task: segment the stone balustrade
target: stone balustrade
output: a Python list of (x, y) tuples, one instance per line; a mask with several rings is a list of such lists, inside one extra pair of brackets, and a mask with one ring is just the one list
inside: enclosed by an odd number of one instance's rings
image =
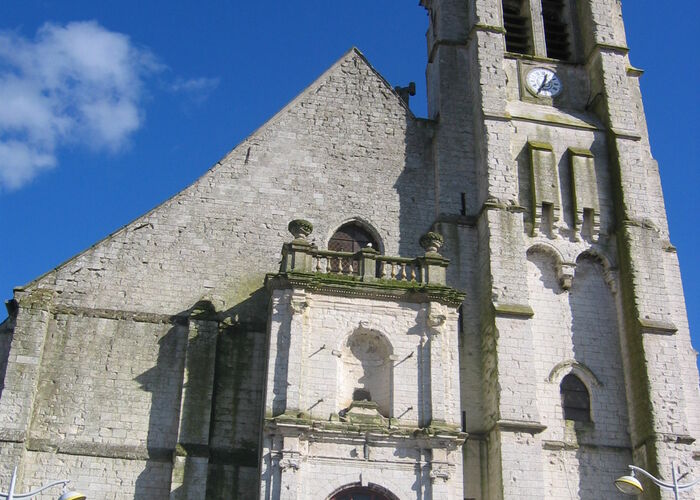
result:
[(341, 277), (368, 282), (379, 282), (384, 281), (414, 283), (418, 285), (429, 285), (446, 286), (445, 270), (449, 262), (437, 252), (442, 243), (442, 237), (436, 233), (427, 233), (420, 241), (426, 252), (424, 256), (413, 258), (381, 255), (378, 251), (372, 248), (364, 248), (355, 253), (321, 250), (306, 240), (313, 228), (307, 221), (295, 220), (289, 223), (289, 229), (295, 237), (293, 241), (284, 245), (282, 253), (283, 257), (280, 273), (302, 273)]

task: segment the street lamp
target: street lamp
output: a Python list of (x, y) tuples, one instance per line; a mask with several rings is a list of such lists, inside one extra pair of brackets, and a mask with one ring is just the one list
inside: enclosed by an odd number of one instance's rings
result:
[(671, 462), (673, 483), (668, 483), (656, 478), (644, 469), (631, 465), (627, 465), (631, 471), (631, 475), (622, 476), (615, 480), (615, 485), (620, 492), (629, 495), (639, 495), (644, 491), (640, 482), (635, 476), (636, 471), (647, 477), (656, 485), (663, 489), (672, 490), (676, 500), (679, 500), (679, 492), (688, 490), (700, 482), (700, 478), (685, 484), (679, 484), (678, 481), (687, 475), (687, 473), (677, 478), (674, 462)]
[(15, 467), (11, 478), (9, 492), (5, 493), (0, 492), (0, 499), (4, 499), (9, 500), (31, 498), (49, 488), (60, 485), (62, 486), (64, 490), (58, 500), (85, 500), (86, 496), (80, 492), (74, 491), (68, 491), (64, 488), (71, 480), (64, 480), (54, 481), (48, 484), (28, 493), (19, 494), (15, 494), (14, 490), (17, 477), (17, 467)]

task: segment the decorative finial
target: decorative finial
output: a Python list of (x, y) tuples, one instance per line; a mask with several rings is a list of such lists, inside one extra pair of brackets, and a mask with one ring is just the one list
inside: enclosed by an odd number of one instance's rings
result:
[(430, 253), (437, 253), (442, 246), (444, 242), (444, 238), (438, 233), (432, 231), (423, 235), (420, 239), (420, 244), (427, 254)]
[(293, 235), (295, 239), (306, 240), (307, 236), (311, 234), (313, 230), (313, 226), (311, 222), (303, 219), (294, 219), (288, 224), (288, 228), (289, 232)]

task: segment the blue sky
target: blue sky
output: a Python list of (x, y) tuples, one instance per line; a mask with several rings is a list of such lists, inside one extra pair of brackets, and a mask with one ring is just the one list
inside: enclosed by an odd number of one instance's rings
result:
[[(0, 299), (11, 299), (13, 287), (32, 280), (124, 225), (193, 182), (226, 153), (294, 97), (352, 46), (357, 46), (392, 85), (417, 82), (418, 92), (411, 105), (416, 115), (425, 116), (425, 37), (427, 16), (416, 0), (356, 0), (352, 2), (259, 0), (252, 2), (213, 0), (208, 2), (123, 0), (119, 2), (8, 0), (0, 2), (0, 80), (7, 82), (9, 73), (22, 76), (9, 87), (13, 105), (0, 103), (0, 151), (6, 163), (0, 166), (0, 219), (4, 225), (0, 248)], [(658, 0), (625, 0), (623, 4), (632, 64), (645, 70), (642, 84), (653, 152), (660, 165), (673, 242), (678, 248), (694, 345), (700, 345), (700, 263), (694, 255), (700, 245), (696, 222), (696, 186), (700, 185), (696, 123), (699, 110), (700, 73), (696, 52), (700, 39), (696, 24), (700, 14), (700, 1), (678, 0), (671, 3), (674, 15), (660, 15)]]

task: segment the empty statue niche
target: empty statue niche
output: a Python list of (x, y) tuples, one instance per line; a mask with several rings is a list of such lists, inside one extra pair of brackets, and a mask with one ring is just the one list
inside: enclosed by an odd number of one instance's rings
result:
[(541, 210), (541, 225), (540, 230), (546, 235), (551, 238), (554, 236), (554, 207), (552, 203), (543, 202)]
[(595, 218), (595, 213), (594, 209), (585, 208), (583, 211), (583, 220), (581, 229), (581, 233), (583, 237), (589, 240), (593, 240), (596, 236), (597, 230)]
[[(391, 391), (393, 363), (391, 357), (393, 350), (391, 344), (380, 332), (361, 328), (352, 333), (343, 345), (341, 359), (342, 367), (339, 387), (340, 405), (343, 409), (349, 408), (352, 403), (371, 403), (376, 404), (376, 410), (383, 416), (389, 416), (391, 405)], [(369, 404), (369, 408), (375, 405)]]

